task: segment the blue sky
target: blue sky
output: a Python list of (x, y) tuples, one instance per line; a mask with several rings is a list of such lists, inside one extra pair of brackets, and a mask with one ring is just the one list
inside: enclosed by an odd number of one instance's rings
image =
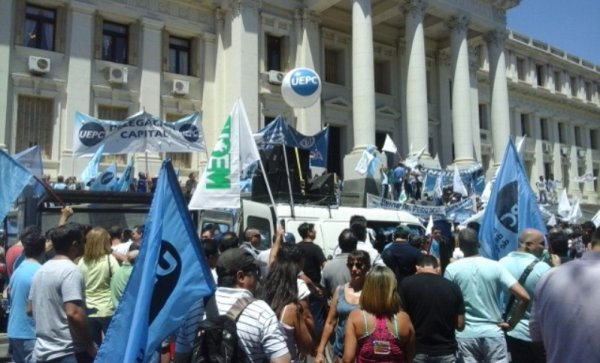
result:
[(600, 0), (522, 0), (520, 4), (507, 12), (507, 24), (508, 28), (517, 32), (542, 41), (600, 66)]

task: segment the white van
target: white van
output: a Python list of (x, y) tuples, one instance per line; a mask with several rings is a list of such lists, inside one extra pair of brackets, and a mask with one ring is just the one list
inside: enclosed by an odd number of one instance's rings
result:
[(278, 223), (284, 228), (286, 232), (293, 233), (297, 241), (302, 241), (297, 230), (299, 225), (305, 222), (314, 223), (317, 236), (314, 242), (322, 248), (326, 256), (332, 255), (338, 243), (338, 237), (342, 230), (349, 227), (349, 219), (355, 215), (363, 215), (368, 221), (367, 227), (377, 231), (389, 234), (397, 226), (401, 223), (410, 227), (415, 233), (420, 235), (424, 234), (425, 229), (419, 219), (407, 212), (375, 208), (365, 208), (306, 205), (297, 205), (292, 208), (289, 204), (275, 204), (276, 216), (270, 205), (247, 200), (242, 200), (242, 231), (249, 226), (260, 230), (263, 240), (261, 248), (269, 248), (275, 229), (274, 222), (277, 218)]

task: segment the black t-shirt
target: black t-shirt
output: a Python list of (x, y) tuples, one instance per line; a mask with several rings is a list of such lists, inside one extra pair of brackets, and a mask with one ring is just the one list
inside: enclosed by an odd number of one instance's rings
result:
[(304, 274), (308, 276), (312, 281), (316, 285), (320, 284), (321, 278), (321, 268), (322, 264), (326, 261), (324, 254), (321, 248), (312, 242), (300, 242), (296, 244), (300, 249), (304, 257), (304, 266), (303, 270)]
[(415, 274), (418, 261), (422, 254), (420, 250), (408, 244), (408, 242), (393, 242), (382, 252), (382, 258), (384, 262), (389, 268), (393, 270), (396, 276), (398, 284), (398, 288), (404, 278)]
[(456, 319), (457, 315), (465, 314), (465, 308), (463, 296), (459, 286), (439, 275), (428, 273), (422, 273), (403, 279), (400, 289), (400, 293), (404, 307), (412, 322), (416, 332), (416, 352), (436, 356), (453, 354), (458, 350), (455, 335)]

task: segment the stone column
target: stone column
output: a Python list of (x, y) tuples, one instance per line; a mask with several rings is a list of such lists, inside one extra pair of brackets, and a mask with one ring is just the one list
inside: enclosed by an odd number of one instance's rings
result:
[[(586, 126), (582, 126), (580, 129), (582, 142), (582, 148), (585, 153), (585, 173), (589, 172), (593, 173), (593, 161), (592, 156), (590, 128)], [(595, 192), (595, 187), (596, 181), (592, 181), (584, 183), (583, 188), (583, 196), (587, 203), (597, 203), (597, 195)]]
[[(534, 143), (534, 166), (532, 169), (532, 173), (530, 177), (530, 182), (533, 188), (535, 183), (538, 180), (540, 175), (543, 175), (546, 180), (549, 175), (545, 175), (544, 160), (544, 156), (542, 148), (543, 142), (541, 132), (541, 124), (540, 115), (535, 112), (531, 112), (530, 116), (532, 120), (532, 135), (527, 139), (532, 139)], [(524, 141), (527, 142), (528, 140)]]
[[(408, 134), (408, 140), (413, 146), (413, 151), (419, 150), (423, 147), (428, 145), (428, 114), (426, 69), (425, 42), (423, 21), (427, 5), (427, 2), (423, 0), (409, 0), (406, 5), (406, 14), (405, 18), (406, 30), (406, 60), (407, 66), (406, 99)], [(425, 153), (429, 155), (428, 146)]]
[(506, 76), (506, 68), (504, 50), (504, 41), (506, 37), (506, 31), (503, 29), (498, 29), (488, 34), (488, 47), (490, 55), (491, 104), (491, 127), (493, 144), (494, 168), (498, 167), (500, 163), (510, 136), (510, 126), (509, 107), (508, 90)]
[(482, 162), (481, 145), (481, 137), (479, 117), (479, 94), (477, 74), (479, 67), (479, 60), (478, 62), (479, 53), (483, 50), (480, 48), (471, 48), (469, 54), (470, 87), (470, 110), (472, 133), (472, 138), (475, 160)]
[[(0, 28), (0, 149), (7, 150), (10, 140), (10, 136), (9, 132), (12, 122), (13, 102), (13, 98), (9, 92), (11, 88), (10, 65), (11, 54), (14, 35), (15, 17), (13, 13), (15, 10), (14, 0), (0, 1), (0, 24), (4, 24)], [(21, 14), (15, 16), (23, 16)]]
[(66, 89), (66, 116), (60, 132), (63, 140), (60, 149), (61, 160), (59, 169), (59, 173), (63, 175), (77, 175), (90, 160), (86, 158), (78, 158), (73, 156), (73, 120), (76, 111), (93, 114), (91, 99), (91, 83), (93, 59), (93, 48), (94, 20), (93, 15), (95, 10), (93, 6), (76, 1), (71, 3), (71, 15), (70, 40), (68, 47), (68, 67)]
[[(297, 49), (295, 66), (300, 67), (304, 67), (318, 71), (320, 68), (320, 46), (319, 19), (317, 15), (305, 8), (297, 10), (295, 20), (300, 26), (297, 36), (297, 40), (299, 44)], [(321, 103), (320, 100), (310, 107), (294, 110), (297, 116), (297, 130), (307, 135), (312, 135), (318, 132), (322, 129), (321, 118)]]
[(361, 152), (368, 145), (374, 145), (375, 141), (375, 100), (374, 77), (374, 64), (373, 43), (371, 9), (371, 0), (352, 0), (352, 77), (353, 127), (354, 145), (353, 152)]
[[(567, 136), (566, 143), (569, 147), (568, 157), (570, 161), (569, 173), (569, 177), (572, 179), (581, 176), (579, 170), (578, 151), (578, 147), (575, 142), (575, 128), (571, 120), (566, 121)], [(577, 196), (581, 201), (581, 184), (576, 182), (570, 181), (568, 187), (568, 192), (570, 195)]]
[(465, 16), (452, 17), (448, 25), (450, 29), (450, 34), (452, 57), (453, 78), (452, 99), (452, 114), (453, 136), (455, 154), (454, 163), (460, 165), (471, 164), (474, 162), (473, 153), (473, 137), (471, 121), (470, 86), (469, 54), (468, 53), (467, 35), (469, 19)]
[[(561, 148), (561, 144), (559, 138), (559, 123), (555, 119), (549, 118), (550, 138), (550, 142), (553, 148), (552, 155), (552, 169), (554, 176), (555, 180), (560, 180), (562, 186), (566, 185), (565, 180), (567, 176), (563, 175), (562, 162)], [(559, 191), (557, 188), (557, 193), (562, 192), (562, 187)]]
[(449, 73), (451, 65), (451, 58), (449, 53), (445, 51), (439, 51), (437, 55), (437, 61), (439, 73), (439, 80), (438, 87), (439, 91), (440, 121), (440, 139), (441, 151), (438, 157), (439, 157), (441, 165), (444, 166), (451, 164), (453, 159), (452, 150), (452, 138), (448, 136), (452, 135), (452, 123), (450, 101), (450, 96), (449, 83), (450, 77)]

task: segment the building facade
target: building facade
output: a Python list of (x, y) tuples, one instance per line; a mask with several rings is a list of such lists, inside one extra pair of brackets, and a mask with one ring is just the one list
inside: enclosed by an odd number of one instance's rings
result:
[[(353, 166), (366, 144), (382, 146), (386, 133), (393, 137), (403, 155), (426, 146), (425, 161), (438, 154), (443, 166), (454, 164), (464, 166), (480, 161), (490, 171), (499, 163), (509, 136), (519, 138), (526, 134), (524, 163), (532, 184), (541, 175), (554, 175), (571, 195), (590, 203), (598, 202), (598, 180), (578, 184), (571, 180), (588, 172), (598, 177), (600, 166), (600, 67), (556, 48), (506, 29), (506, 12), (520, 2), (517, 0), (117, 0), (2, 0), (0, 8), (0, 64), (0, 147), (13, 153), (38, 143), (43, 148), (44, 168), (50, 175), (79, 175), (89, 158), (73, 157), (73, 116), (76, 110), (100, 118), (120, 120), (142, 109), (170, 121), (195, 111), (201, 112), (209, 151), (237, 97), (243, 99), (254, 131), (281, 115), (298, 130), (308, 135), (330, 126), (329, 169), (352, 181)], [(316, 69), (323, 82), (321, 101), (306, 109), (291, 109), (281, 98), (280, 85), (284, 72), (300, 66)], [(201, 154), (170, 154), (182, 175), (202, 169), (207, 157)], [(135, 155), (137, 170), (149, 169), (154, 175), (164, 154)], [(127, 156), (104, 156), (103, 163), (116, 161), (124, 168)]]

